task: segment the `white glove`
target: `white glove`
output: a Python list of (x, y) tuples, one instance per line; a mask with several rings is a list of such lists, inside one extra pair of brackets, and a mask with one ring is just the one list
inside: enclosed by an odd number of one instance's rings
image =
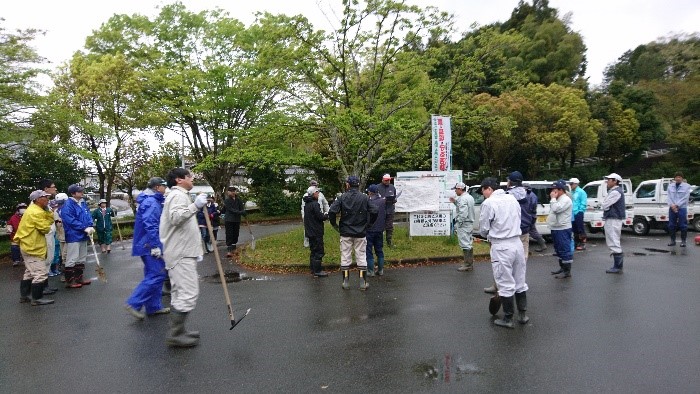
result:
[(95, 231), (94, 227), (86, 227), (88, 228), (84, 229), (84, 232), (89, 235), (92, 235)]
[(6, 227), (7, 234), (8, 233), (12, 233), (13, 230), (13, 226), (8, 224)]
[(201, 255), (196, 257), (196, 262), (198, 263), (202, 261), (203, 261), (203, 256)]
[(160, 258), (162, 254), (161, 249), (158, 247), (154, 247), (156, 248), (152, 248), (150, 252), (151, 256), (155, 257), (156, 258)]
[(205, 194), (199, 194), (196, 198), (194, 202), (195, 206), (199, 209), (203, 208), (207, 203), (207, 195)]

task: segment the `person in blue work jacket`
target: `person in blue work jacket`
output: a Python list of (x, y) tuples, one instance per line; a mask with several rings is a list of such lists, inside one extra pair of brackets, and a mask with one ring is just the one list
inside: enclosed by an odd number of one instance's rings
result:
[[(125, 309), (137, 319), (143, 320), (146, 314), (150, 315), (165, 314), (170, 312), (170, 308), (164, 308), (161, 301), (163, 284), (167, 276), (165, 268), (165, 263), (162, 257), (163, 246), (159, 236), (159, 227), (163, 204), (165, 199), (164, 195), (167, 185), (166, 181), (158, 176), (149, 180), (147, 187), (137, 198), (138, 207), (135, 219), (132, 247), (132, 256), (139, 256), (144, 264), (144, 278), (134, 290), (126, 302)], [(141, 311), (145, 306), (145, 314)]]
[(87, 204), (83, 198), (84, 188), (77, 184), (69, 185), (67, 192), (69, 196), (60, 213), (62, 222), (64, 227), (66, 243), (66, 258), (64, 274), (66, 288), (81, 288), (82, 286), (91, 284), (91, 281), (83, 278), (83, 274), (87, 257), (87, 245), (89, 237), (95, 232), (93, 225), (93, 219)]
[(572, 227), (575, 246), (575, 250), (585, 250), (587, 241), (587, 235), (585, 231), (584, 216), (587, 206), (587, 193), (579, 186), (580, 182), (579, 179), (574, 177), (569, 180), (569, 183), (571, 187), (572, 201), (573, 206), (572, 211)]

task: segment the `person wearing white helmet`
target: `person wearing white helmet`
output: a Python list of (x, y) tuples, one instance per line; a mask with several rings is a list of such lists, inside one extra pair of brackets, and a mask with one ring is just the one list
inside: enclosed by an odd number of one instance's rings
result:
[(607, 270), (606, 273), (617, 274), (621, 274), (623, 269), (623, 252), (621, 246), (620, 240), (622, 225), (626, 215), (624, 193), (620, 185), (622, 181), (621, 176), (615, 173), (612, 173), (604, 178), (607, 184), (608, 192), (602, 203), (604, 223), (604, 227), (607, 245), (611, 250), (614, 262), (613, 267)]

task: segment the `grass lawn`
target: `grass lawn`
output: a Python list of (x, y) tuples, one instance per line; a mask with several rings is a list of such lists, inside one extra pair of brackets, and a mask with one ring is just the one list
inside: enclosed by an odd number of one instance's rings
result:
[[(303, 247), (303, 227), (288, 232), (269, 236), (256, 240), (256, 249), (251, 251), (250, 244), (246, 246), (241, 259), (242, 263), (253, 268), (264, 268), (283, 271), (292, 270), (308, 269), (309, 261), (309, 249)], [(390, 265), (413, 263), (424, 263), (442, 261), (462, 261), (462, 252), (455, 237), (408, 237), (408, 229), (404, 226), (396, 226), (394, 232), (394, 248), (384, 247), (385, 264)], [(340, 266), (339, 234), (326, 222), (324, 237), (325, 255), (323, 259), (323, 266), (329, 268), (336, 268)], [(488, 254), (489, 248), (487, 244), (474, 242), (475, 255), (481, 255)]]

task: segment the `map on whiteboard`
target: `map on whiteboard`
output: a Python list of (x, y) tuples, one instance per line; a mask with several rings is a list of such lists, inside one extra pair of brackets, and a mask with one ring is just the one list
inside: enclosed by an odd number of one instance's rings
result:
[(462, 170), (451, 170), (453, 171), (434, 172), (426, 171), (398, 172), (394, 182), (397, 192), (396, 212), (408, 212), (429, 211), (433, 212), (442, 211), (451, 211), (453, 206), (449, 201), (449, 197), (455, 197), (454, 190), (450, 190), (456, 183), (462, 180)]
[(426, 178), (395, 180), (395, 187), (400, 198), (397, 198), (396, 207), (396, 212), (431, 211), (438, 211), (440, 208), (440, 197), (439, 178)]

